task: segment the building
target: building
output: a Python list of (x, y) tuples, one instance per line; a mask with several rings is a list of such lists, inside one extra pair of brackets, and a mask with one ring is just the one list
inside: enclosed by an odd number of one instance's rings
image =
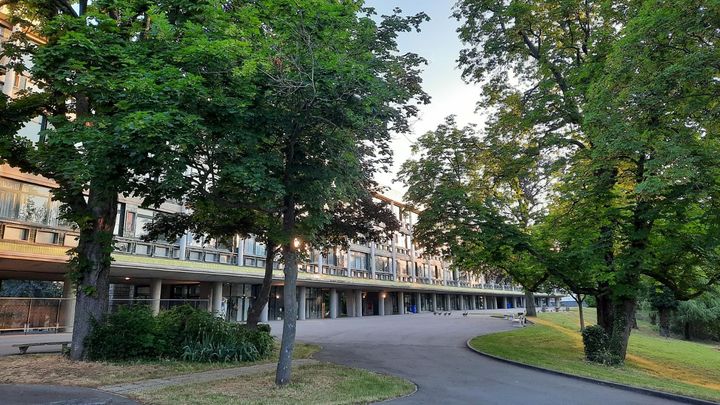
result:
[[(326, 255), (310, 251), (298, 277), (299, 319), (329, 318), (400, 314), (412, 312), (512, 308), (524, 306), (524, 294), (518, 286), (499, 284), (474, 275), (452, 270), (447, 262), (423, 253), (413, 242), (412, 229), (416, 214), (401, 203), (382, 196), (377, 197), (389, 204), (402, 223), (402, 229), (387, 243), (364, 245), (354, 244), (346, 251), (336, 249)], [(120, 196), (115, 234), (116, 249), (111, 270), (111, 307), (125, 303), (146, 300), (155, 310), (180, 303), (188, 303), (207, 308), (231, 320), (244, 321), (251, 303), (258, 291), (263, 277), (265, 256), (264, 246), (254, 240), (236, 238), (230, 246), (214, 241), (201, 244), (189, 233), (176, 242), (160, 241), (151, 243), (142, 241), (143, 225), (153, 220), (158, 211), (141, 208), (139, 200)], [(69, 225), (58, 219), (58, 204), (50, 199), (51, 180), (25, 174), (11, 167), (0, 165), (0, 279), (33, 279), (63, 281), (66, 273), (67, 250), (76, 245), (78, 233)], [(279, 269), (275, 272), (272, 292), (263, 319), (283, 319), (282, 273)], [(12, 97), (15, 93), (32, 85), (32, 80), (9, 71), (0, 73), (0, 84), (4, 93)], [(33, 140), (44, 123), (39, 119), (28, 124), (21, 133)], [(68, 306), (55, 324), (68, 325), (73, 309)], [(183, 208), (179, 204), (165, 203), (159, 210), (178, 213)], [(12, 28), (0, 19), (0, 37), (7, 38)], [(539, 295), (543, 305), (556, 304), (556, 296)], [(64, 296), (69, 299), (74, 295), (67, 287)]]

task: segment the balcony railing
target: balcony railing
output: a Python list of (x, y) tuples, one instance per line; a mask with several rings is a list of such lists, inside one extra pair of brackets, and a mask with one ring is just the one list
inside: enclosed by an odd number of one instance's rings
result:
[[(40, 245), (72, 247), (76, 246), (78, 233), (72, 230), (46, 227), (19, 222), (3, 220), (0, 224), (0, 239), (16, 242)], [(135, 238), (115, 237), (115, 252), (138, 256), (151, 257), (175, 260), (181, 260), (181, 250), (179, 244), (160, 241), (146, 242)], [(413, 280), (413, 276), (406, 274), (399, 274), (396, 279), (392, 272), (386, 271), (376, 271), (374, 279), (378, 280), (431, 285), (482, 289), (521, 292), (522, 288), (507, 284), (480, 283), (462, 279), (458, 280), (444, 280), (432, 277), (418, 277)], [(238, 266), (238, 253), (233, 250), (191, 245), (185, 249), (185, 256), (182, 260), (232, 265)], [(338, 266), (324, 264), (321, 269), (316, 263), (306, 263), (300, 266), (301, 271), (310, 273), (364, 279), (373, 279), (372, 273), (366, 269), (348, 269), (344, 266)], [(265, 264), (265, 257), (245, 254), (243, 258), (243, 266), (263, 268)], [(557, 290), (554, 294), (561, 294)]]

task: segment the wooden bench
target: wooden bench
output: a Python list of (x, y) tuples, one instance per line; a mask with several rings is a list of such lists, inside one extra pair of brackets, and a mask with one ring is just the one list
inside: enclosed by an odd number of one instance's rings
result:
[(67, 348), (71, 343), (70, 341), (65, 341), (61, 342), (48, 342), (30, 343), (16, 344), (11, 346), (19, 349), (21, 355), (27, 352), (28, 348), (38, 346), (39, 346), (62, 345), (62, 352), (66, 352)]

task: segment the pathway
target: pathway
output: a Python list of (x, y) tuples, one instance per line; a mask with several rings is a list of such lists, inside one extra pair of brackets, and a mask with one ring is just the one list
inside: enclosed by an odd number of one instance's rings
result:
[[(511, 322), (483, 315), (461, 316), (458, 312), (449, 317), (429, 314), (348, 318), (329, 320), (308, 320), (297, 323), (297, 340), (321, 344), (323, 349), (313, 357), (317, 359), (404, 377), (418, 384), (418, 392), (411, 396), (392, 401), (393, 404), (546, 404), (550, 405), (583, 403), (588, 405), (627, 404), (671, 405), (672, 401), (524, 368), (493, 360), (470, 351), (466, 346), (466, 341), (473, 336), (513, 329)], [(272, 322), (273, 334), (279, 335), (282, 330), (282, 322)]]

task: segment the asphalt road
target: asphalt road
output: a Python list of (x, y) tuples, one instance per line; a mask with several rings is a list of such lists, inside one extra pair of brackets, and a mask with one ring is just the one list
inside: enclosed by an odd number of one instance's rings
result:
[[(323, 349), (313, 357), (317, 359), (404, 377), (412, 381), (419, 387), (414, 395), (388, 402), (394, 404), (573, 404), (602, 404), (670, 404), (675, 402), (642, 394), (519, 367), (487, 358), (470, 351), (465, 344), (469, 338), (483, 334), (512, 329), (511, 322), (483, 315), (473, 315), (464, 317), (457, 313), (450, 317), (427, 314), (324, 320), (310, 320), (298, 322), (297, 340), (321, 344)], [(281, 322), (272, 322), (273, 334), (280, 334), (282, 330)]]

